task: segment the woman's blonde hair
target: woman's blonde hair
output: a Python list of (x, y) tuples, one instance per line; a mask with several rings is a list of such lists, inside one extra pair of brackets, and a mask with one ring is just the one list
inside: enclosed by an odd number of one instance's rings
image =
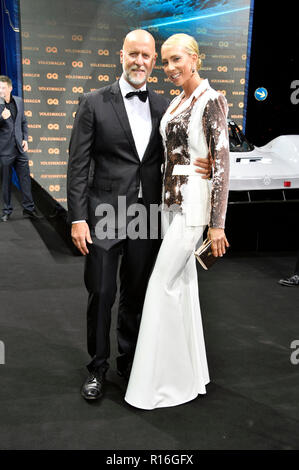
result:
[(181, 45), (186, 51), (189, 55), (196, 54), (197, 54), (198, 58), (196, 64), (197, 69), (198, 71), (201, 67), (201, 60), (199, 56), (199, 51), (198, 44), (194, 37), (184, 33), (179, 33), (171, 36), (162, 44), (162, 48), (164, 46), (177, 45)]

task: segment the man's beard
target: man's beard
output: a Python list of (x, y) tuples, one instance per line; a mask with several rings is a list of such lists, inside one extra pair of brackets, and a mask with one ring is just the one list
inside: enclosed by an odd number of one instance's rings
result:
[(146, 82), (150, 74), (147, 74), (146, 70), (145, 73), (145, 77), (140, 79), (132, 77), (131, 74), (131, 72), (135, 70), (139, 70), (138, 67), (134, 66), (127, 70), (125, 68), (124, 62), (122, 65), (123, 69), (123, 72), (128, 82), (132, 84), (133, 85), (141, 85)]

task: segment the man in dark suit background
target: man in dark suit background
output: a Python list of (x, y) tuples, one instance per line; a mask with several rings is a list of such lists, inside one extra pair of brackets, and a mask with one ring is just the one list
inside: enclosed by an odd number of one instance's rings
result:
[(29, 167), (27, 154), (28, 146), (28, 130), (27, 121), (24, 112), (23, 99), (12, 95), (12, 82), (10, 78), (0, 74), (0, 164), (2, 168), (2, 181), (3, 213), (1, 220), (7, 222), (13, 210), (11, 202), (11, 179), (12, 167), (14, 166), (19, 179), (22, 195), (23, 215), (28, 217), (37, 217), (31, 191), (31, 184)]
[[(131, 239), (127, 234), (128, 225), (134, 216), (124, 216), (123, 212), (134, 203), (138, 203), (150, 213), (150, 206), (161, 202), (161, 165), (163, 161), (163, 152), (159, 129), (160, 120), (168, 105), (167, 99), (147, 88), (146, 82), (156, 62), (155, 41), (151, 34), (143, 30), (135, 30), (126, 35), (120, 57), (124, 72), (118, 82), (90, 93), (84, 94), (80, 101), (70, 141), (68, 171), (68, 202), (69, 220), (72, 224), (72, 240), (85, 257), (85, 282), (89, 295), (87, 313), (87, 329), (88, 351), (92, 359), (87, 366), (89, 374), (81, 389), (82, 396), (86, 399), (96, 399), (101, 396), (110, 353), (109, 337), (112, 306), (115, 300), (117, 286), (116, 282), (119, 257), (122, 255), (120, 267), (120, 297), (117, 329), (119, 356), (116, 361), (119, 374), (128, 377), (133, 359), (147, 283), (161, 241), (150, 237)], [(96, 208), (108, 203), (116, 215), (114, 237), (101, 239), (97, 233), (97, 227), (103, 217)], [(198, 159), (198, 165), (203, 168), (198, 171), (206, 175), (210, 172), (205, 160)], [(125, 209), (119, 209), (119, 195), (125, 200)]]

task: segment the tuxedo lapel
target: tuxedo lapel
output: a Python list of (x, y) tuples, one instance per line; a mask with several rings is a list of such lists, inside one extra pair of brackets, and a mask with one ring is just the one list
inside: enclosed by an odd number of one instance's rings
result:
[(111, 92), (112, 96), (111, 103), (117, 116), (121, 126), (126, 134), (127, 138), (131, 145), (133, 151), (133, 155), (135, 156), (138, 161), (140, 161), (135, 144), (133, 136), (126, 111), (118, 82), (115, 82), (111, 87)]
[(145, 152), (143, 157), (143, 161), (150, 155), (150, 151), (152, 146), (154, 142), (154, 139), (157, 138), (157, 130), (159, 136), (159, 132), (158, 128), (163, 111), (157, 97), (156, 93), (152, 91), (152, 90), (148, 88), (148, 96), (150, 104), (151, 117), (152, 123), (152, 129), (150, 138)]

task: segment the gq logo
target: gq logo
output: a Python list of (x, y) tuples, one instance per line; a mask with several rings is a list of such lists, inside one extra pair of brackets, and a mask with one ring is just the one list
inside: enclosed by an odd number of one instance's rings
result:
[(83, 62), (81, 61), (73, 61), (72, 63), (72, 67), (77, 68), (77, 67), (79, 68), (83, 68)]
[(60, 152), (59, 148), (49, 148), (48, 151), (49, 154), (53, 154), (57, 155), (61, 153)]
[(83, 41), (83, 36), (81, 35), (72, 35), (72, 41)]
[(180, 94), (180, 90), (178, 89), (172, 89), (171, 88), (170, 93), (171, 96), (176, 95), (176, 96)]
[(148, 80), (149, 83), (156, 83), (158, 82), (158, 78), (155, 76), (151, 76), (153, 77), (149, 77)]
[(52, 105), (57, 105), (59, 104), (59, 100), (56, 98), (54, 99), (50, 98), (47, 100), (47, 104)]
[(228, 47), (229, 46), (229, 42), (227, 41), (219, 41), (219, 47), (224, 48), (224, 47)]
[(218, 66), (217, 69), (218, 72), (227, 72), (227, 66)]
[(56, 53), (58, 52), (57, 47), (53, 47), (47, 46), (45, 49), (47, 53)]
[(48, 129), (51, 130), (59, 130), (59, 124), (55, 123), (56, 124), (49, 123), (48, 125)]
[(109, 56), (109, 50), (105, 49), (106, 50), (100, 49), (98, 51), (98, 55), (102, 55)]
[(58, 78), (58, 74), (56, 73), (47, 73), (46, 77), (48, 78), (46, 79), (52, 79), (57, 80)]
[(23, 58), (22, 60), (22, 64), (25, 65), (30, 65), (31, 62), (29, 58)]
[(24, 112), (25, 116), (28, 117), (32, 117), (32, 111), (28, 110)]
[(24, 91), (26, 91), (30, 92), (32, 90), (31, 85), (24, 85), (23, 88)]
[(99, 75), (98, 77), (98, 81), (107, 81), (105, 82), (109, 81), (109, 75)]
[(34, 162), (31, 160), (29, 160), (28, 163), (30, 167), (34, 166)]
[(3, 364), (1, 365), (5, 364), (5, 346), (3, 341), (0, 341), (0, 365)]
[(33, 138), (30, 134), (28, 137), (28, 142), (33, 142)]
[(73, 87), (72, 89), (73, 93), (83, 93), (83, 87)]
[(60, 185), (50, 185), (49, 188), (50, 192), (56, 192), (60, 191)]
[(109, 25), (107, 24), (102, 23), (98, 23), (97, 26), (98, 29), (104, 29), (108, 30), (109, 29)]

